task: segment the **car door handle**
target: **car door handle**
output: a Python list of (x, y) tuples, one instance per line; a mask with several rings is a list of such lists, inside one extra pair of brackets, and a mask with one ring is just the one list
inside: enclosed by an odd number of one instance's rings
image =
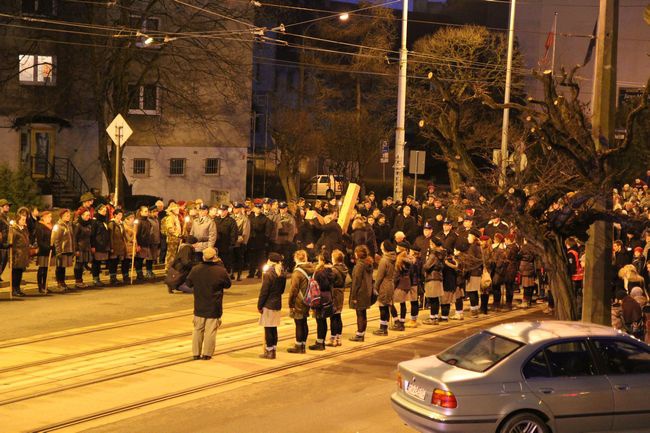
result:
[(553, 394), (555, 392), (553, 388), (540, 388), (539, 391), (544, 394)]
[(630, 386), (626, 384), (617, 384), (613, 387), (617, 390), (622, 391), (626, 391), (630, 389)]

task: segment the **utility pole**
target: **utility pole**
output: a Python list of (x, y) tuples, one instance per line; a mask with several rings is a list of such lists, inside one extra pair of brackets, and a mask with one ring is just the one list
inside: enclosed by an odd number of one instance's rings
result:
[[(592, 104), (592, 136), (597, 151), (604, 150), (601, 138), (607, 143), (613, 143), (615, 124), (614, 124), (616, 89), (617, 48), (619, 0), (600, 0), (597, 34), (594, 79), (594, 92)], [(598, 220), (588, 229), (589, 238), (586, 248), (586, 264), (583, 294), (582, 321), (607, 325), (611, 324), (611, 270), (612, 224)], [(604, 211), (611, 205), (606, 198), (607, 190), (595, 205)]]
[[(514, 29), (516, 5), (516, 0), (511, 0), (510, 11), (508, 41), (506, 76), (504, 98), (504, 105), (510, 104), (512, 65), (512, 61), (514, 45)], [(499, 186), (504, 190), (506, 183), (506, 178), (508, 162), (508, 144), (509, 122), (509, 109), (507, 106), (503, 111), (502, 131), (500, 157), (500, 169)]]
[(403, 197), (403, 179), (404, 159), (405, 137), (405, 114), (406, 96), (407, 74), (407, 37), (408, 15), (408, 0), (403, 0), (401, 45), (399, 54), (399, 72), (398, 91), (397, 116), (395, 146), (394, 181), (394, 188), (393, 197), (395, 201), (401, 201)]

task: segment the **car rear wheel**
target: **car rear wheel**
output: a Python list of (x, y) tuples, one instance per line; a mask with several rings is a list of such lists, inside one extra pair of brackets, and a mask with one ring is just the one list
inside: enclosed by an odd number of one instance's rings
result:
[(547, 424), (537, 415), (528, 412), (524, 413), (520, 413), (512, 417), (505, 422), (499, 431), (499, 433), (550, 433), (550, 430)]

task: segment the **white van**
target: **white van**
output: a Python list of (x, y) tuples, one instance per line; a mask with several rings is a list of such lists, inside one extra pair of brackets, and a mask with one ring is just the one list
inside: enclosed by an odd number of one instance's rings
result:
[(319, 198), (323, 197), (326, 198), (339, 197), (344, 194), (344, 189), (348, 182), (344, 176), (340, 175), (316, 175), (307, 182), (303, 191), (306, 197)]

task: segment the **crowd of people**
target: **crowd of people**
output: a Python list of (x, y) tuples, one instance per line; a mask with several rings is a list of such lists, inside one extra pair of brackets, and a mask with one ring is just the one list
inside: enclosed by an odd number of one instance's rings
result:
[[(221, 303), (222, 295), (214, 294), (243, 279), (262, 279), (258, 307), (266, 341), (265, 358), (275, 358), (282, 294), (288, 289), (289, 312), (295, 323), (296, 344), (288, 352), (305, 353), (309, 334), (308, 317), (316, 317), (316, 338), (309, 350), (341, 345), (344, 288), (350, 287), (348, 307), (356, 311), (357, 329), (351, 341), (364, 342), (367, 325), (367, 310), (376, 304), (380, 314), (379, 328), (372, 333), (381, 337), (406, 328), (464, 319), (464, 300), (468, 300), (471, 317), (514, 308), (514, 293), (521, 292), (524, 309), (536, 302), (547, 302), (545, 313), (553, 313), (554, 300), (544, 263), (514, 226), (503, 220), (498, 210), (486, 211), (485, 199), (471, 186), (456, 194), (438, 193), (432, 183), (418, 200), (413, 195), (396, 204), (390, 196), (379, 202), (371, 190), (351, 211), (345, 230), (338, 224), (342, 203), (336, 199), (308, 202), (303, 199), (287, 202), (264, 198), (210, 206), (201, 200), (158, 202), (153, 207), (141, 206), (134, 212), (126, 212), (105, 201), (97, 203), (91, 194), (83, 194), (78, 210), (61, 209), (57, 211), (17, 208), (13, 222), (8, 220), (11, 203), (0, 198), (0, 272), (11, 261), (12, 293), (24, 297), (21, 287), (22, 272), (35, 260), (39, 292), (46, 293), (48, 270), (53, 267), (58, 292), (74, 289), (66, 284), (67, 268), (73, 268), (76, 289), (84, 289), (83, 271), (91, 271), (94, 286), (102, 286), (102, 268), (107, 268), (111, 285), (145, 281), (153, 277), (153, 264), (165, 263), (168, 291), (195, 292), (195, 357), (211, 356), (215, 346), (205, 345), (216, 332), (222, 313), (221, 307), (208, 308), (204, 303)], [(645, 332), (647, 288), (650, 281), (650, 235), (643, 218), (650, 224), (650, 195), (647, 184), (640, 179), (613, 192), (614, 212), (635, 216), (635, 223), (615, 224), (612, 266), (616, 277), (612, 282), (616, 294), (612, 312), (614, 325), (644, 339)], [(568, 272), (579, 310), (585, 264), (584, 245), (575, 237), (565, 239)], [(560, 199), (547, 210), (548, 222), (561, 217), (569, 204), (570, 196)], [(206, 275), (219, 273), (216, 284)]]

